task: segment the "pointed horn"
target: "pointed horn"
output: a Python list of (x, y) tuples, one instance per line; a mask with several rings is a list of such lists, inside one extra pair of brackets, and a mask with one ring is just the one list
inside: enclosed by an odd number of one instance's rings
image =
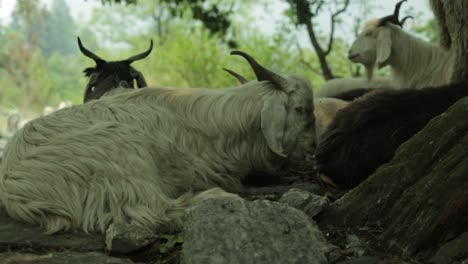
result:
[(226, 68), (223, 68), (223, 70), (227, 72), (233, 76), (242, 84), (244, 84), (248, 82), (248, 80), (244, 78), (244, 77), (237, 73), (233, 71)]
[(412, 16), (408, 16), (404, 17), (400, 22), (400, 26), (401, 24), (402, 28), (404, 24), (407, 19), (414, 19), (414, 17)]
[(379, 25), (382, 26), (388, 23), (391, 23), (399, 26), (402, 27), (402, 25), (400, 21), (399, 22), (399, 17), (400, 9), (402, 4), (408, 0), (403, 0), (399, 2), (398, 2), (395, 7), (394, 13), (391, 15), (381, 18), (380, 21)]
[(393, 14), (397, 19), (399, 18), (399, 14), (401, 6), (404, 3), (402, 2), (406, 2), (408, 0), (403, 0), (399, 2), (398, 2), (395, 7), (394, 14)]
[(123, 60), (130, 64), (134, 61), (139, 60), (140, 60), (146, 57), (151, 53), (153, 46), (153, 40), (150, 40), (150, 47), (144, 52), (133, 56), (125, 60)]
[(262, 66), (252, 57), (246, 53), (241, 51), (231, 51), (230, 55), (237, 55), (241, 56), (247, 60), (254, 71), (258, 81), (269, 81), (273, 83), (276, 87), (282, 89), (286, 89), (285, 85), (287, 84), (287, 80), (279, 75), (268, 70)]
[(94, 60), (96, 63), (97, 64), (105, 63), (106, 61), (90, 51), (84, 47), (79, 37), (77, 37), (78, 43), (79, 48), (82, 53), (86, 56)]

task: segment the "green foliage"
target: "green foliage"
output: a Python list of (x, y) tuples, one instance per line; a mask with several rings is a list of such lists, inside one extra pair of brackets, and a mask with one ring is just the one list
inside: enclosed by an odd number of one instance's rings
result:
[(45, 56), (49, 58), (52, 54), (57, 53), (64, 55), (77, 54), (76, 44), (74, 39), (69, 37), (74, 35), (76, 28), (75, 24), (66, 5), (65, 0), (53, 0), (51, 9), (45, 17), (42, 27), (40, 30), (40, 34), (38, 34), (39, 46)]
[(422, 24), (417, 24), (412, 27), (412, 30), (416, 33), (417, 33), (422, 37), (428, 41), (432, 43), (438, 43), (437, 24), (435, 19), (431, 19)]
[(75, 57), (65, 57), (58, 54), (54, 54), (47, 60), (47, 67), (49, 71), (49, 75), (52, 82), (50, 92), (52, 95), (51, 97), (52, 105), (57, 105), (60, 101), (67, 100), (71, 101), (74, 104), (80, 104), (82, 101), (82, 95), (86, 84), (86, 80), (83, 76), (81, 70), (84, 69), (86, 64), (83, 62), (83, 58)]

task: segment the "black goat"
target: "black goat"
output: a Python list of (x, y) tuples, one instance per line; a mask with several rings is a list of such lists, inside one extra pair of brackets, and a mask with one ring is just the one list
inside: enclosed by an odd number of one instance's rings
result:
[(80, 50), (84, 55), (94, 60), (97, 66), (88, 68), (83, 71), (86, 77), (89, 77), (89, 81), (85, 88), (84, 99), (84, 103), (94, 99), (98, 99), (106, 93), (115, 88), (120, 87), (134, 89), (134, 84), (133, 80), (135, 79), (138, 87), (140, 88), (147, 87), (147, 84), (143, 75), (143, 74), (138, 71), (130, 65), (134, 61), (142, 59), (148, 56), (152, 50), (153, 44), (151, 39), (149, 50), (121, 61), (114, 61), (108, 62), (93, 53), (84, 47), (79, 37), (77, 39)]
[[(334, 98), (346, 101), (352, 101), (365, 95), (371, 92), (377, 91), (375, 90), (377, 89), (367, 88), (358, 88), (356, 89), (345, 91), (331, 96), (329, 97)], [(386, 89), (384, 88), (379, 88), (382, 89)]]
[(434, 88), (427, 88), (419, 90), (413, 89), (386, 89), (373, 92), (352, 102), (351, 104), (339, 111), (323, 136), (322, 140), (316, 149), (315, 156), (315, 167), (319, 174), (326, 176), (344, 189), (353, 188), (363, 181), (381, 165), (391, 160), (397, 148), (417, 133), (434, 117), (441, 114), (457, 101), (468, 95), (468, 81)]

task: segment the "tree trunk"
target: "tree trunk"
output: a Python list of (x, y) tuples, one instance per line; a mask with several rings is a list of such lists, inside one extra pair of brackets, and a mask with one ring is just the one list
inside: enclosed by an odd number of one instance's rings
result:
[(319, 60), (322, 72), (323, 75), (325, 80), (329, 80), (334, 78), (334, 76), (328, 64), (326, 57), (327, 56), (321, 47), (318, 41), (314, 31), (313, 29), (312, 22), (309, 20), (306, 26), (309, 36), (310, 39)]
[(431, 8), (435, 16), (437, 23), (438, 29), (438, 33), (439, 45), (445, 49), (449, 49), (451, 46), (451, 40), (448, 29), (446, 23), (445, 12), (442, 0), (430, 0)]
[[(468, 227), (468, 123), (468, 97), (465, 97), (449, 109), (447, 113), (434, 118), (427, 126), (414, 137), (402, 145), (397, 151), (393, 160), (379, 168), (376, 172), (360, 185), (346, 194), (334, 203), (329, 210), (324, 213), (320, 219), (321, 224), (330, 224), (343, 227), (377, 227), (381, 231), (380, 238), (391, 243), (408, 256), (421, 255), (425, 261), (439, 250), (438, 254), (449, 254), (442, 252), (443, 243), (467, 237)], [(462, 246), (462, 252), (455, 256), (443, 256), (445, 263), (452, 263), (448, 260), (468, 256), (468, 247)]]
[(468, 1), (464, 0), (441, 0), (442, 2), (443, 8), (445, 15), (446, 28), (449, 33), (451, 41), (451, 49), (455, 56), (455, 65), (452, 77), (452, 81), (459, 81), (468, 79), (468, 27), (467, 29), (468, 22)]

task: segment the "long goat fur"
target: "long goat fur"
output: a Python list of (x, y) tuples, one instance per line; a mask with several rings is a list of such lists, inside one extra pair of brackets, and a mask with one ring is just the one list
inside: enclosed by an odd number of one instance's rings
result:
[[(272, 97), (287, 100), (287, 94), (274, 88), (269, 82), (250, 82), (239, 87), (219, 90), (201, 89), (175, 89), (149, 88), (122, 93), (58, 111), (30, 122), (13, 137), (6, 149), (0, 173), (0, 198), (10, 216), (22, 221), (43, 226), (48, 233), (80, 229), (86, 232), (104, 232), (110, 223), (127, 223), (151, 230), (172, 230), (180, 228), (184, 211), (196, 198), (195, 194), (208, 189), (218, 187), (230, 192), (239, 192), (241, 179), (252, 170), (274, 173), (287, 162), (271, 151), (263, 135), (260, 123), (263, 102)], [(310, 95), (301, 95), (312, 100), (311, 88), (307, 81), (306, 87), (310, 88)]]
[(392, 50), (393, 54), (389, 60), (389, 65), (391, 66), (392, 74), (399, 88), (404, 87), (409, 87), (418, 89), (433, 86), (447, 85), (450, 81), (451, 75), (453, 68), (453, 57), (449, 51), (411, 35), (394, 25), (387, 25), (393, 31), (392, 38), (393, 45)]
[(326, 131), (322, 136), (322, 140), (316, 149), (315, 156), (316, 170), (331, 179), (342, 188), (347, 189), (354, 187), (364, 180), (382, 164), (391, 160), (398, 147), (413, 136), (425, 126), (431, 119), (447, 110), (450, 106), (460, 99), (468, 95), (468, 81), (461, 83), (432, 88), (426, 88), (421, 90), (413, 89), (404, 89), (400, 90), (390, 89), (376, 91), (356, 100), (338, 112)]
[[(329, 97), (336, 98), (348, 101), (352, 101), (356, 97), (372, 90), (382, 88), (390, 88), (394, 86), (393, 80), (387, 77), (376, 77), (371, 80), (367, 80), (364, 78), (338, 78), (327, 81), (314, 92), (315, 98), (320, 98)], [(362, 92), (354, 96), (350, 96), (349, 92), (356, 90), (360, 90)], [(340, 98), (345, 94), (349, 96)]]
[(386, 35), (384, 31), (389, 31), (390, 38), (380, 41), (384, 45), (379, 45), (378, 40), (375, 48), (377, 53), (382, 52), (378, 49), (390, 49), (388, 58), (384, 64), (378, 66), (379, 68), (388, 65), (390, 66), (394, 83), (391, 88), (415, 88), (419, 89), (434, 86), (446, 85), (450, 82), (454, 59), (452, 54), (447, 50), (427, 42), (406, 32), (396, 25), (389, 23), (383, 26), (378, 26), (378, 20), (374, 21), (370, 20), (363, 31), (353, 44), (349, 52), (350, 56), (358, 54), (362, 56), (357, 59), (350, 59), (355, 62), (363, 63), (368, 73), (370, 79), (372, 79), (373, 69), (376, 63), (375, 58), (370, 58), (370, 53), (365, 53), (361, 50), (366, 45), (365, 42), (372, 41), (369, 32), (374, 31), (379, 37), (373, 35), (373, 38), (379, 38)]

